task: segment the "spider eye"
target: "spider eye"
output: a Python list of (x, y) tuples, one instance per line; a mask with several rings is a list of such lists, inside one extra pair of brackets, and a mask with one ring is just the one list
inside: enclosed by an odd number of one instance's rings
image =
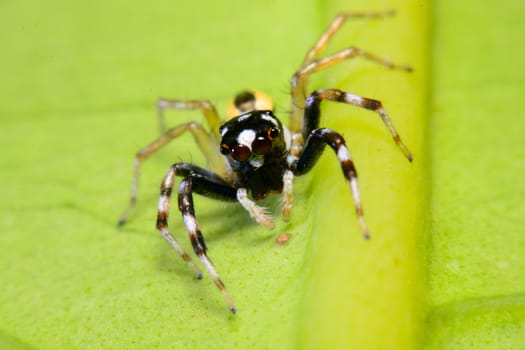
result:
[(247, 146), (241, 145), (238, 145), (234, 146), (231, 153), (233, 158), (238, 161), (243, 162), (249, 159), (251, 155), (251, 151), (250, 150)]
[(279, 130), (276, 128), (270, 128), (268, 131), (268, 135), (270, 139), (276, 138), (279, 134)]
[(254, 152), (258, 155), (263, 155), (269, 152), (272, 146), (272, 141), (266, 137), (262, 136), (258, 136), (252, 143), (252, 148)]
[(230, 149), (228, 145), (224, 144), (222, 144), (220, 148), (220, 152), (224, 155), (228, 155), (230, 153)]

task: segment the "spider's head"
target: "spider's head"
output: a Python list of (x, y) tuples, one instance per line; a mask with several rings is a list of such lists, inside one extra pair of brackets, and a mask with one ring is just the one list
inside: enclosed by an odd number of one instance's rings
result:
[(238, 162), (243, 163), (249, 162), (252, 167), (256, 168), (261, 167), (268, 158), (281, 158), (287, 155), (290, 142), (290, 135), (288, 131), (273, 114), (271, 110), (254, 110), (244, 113), (228, 121), (220, 127), (221, 139), (220, 153)]

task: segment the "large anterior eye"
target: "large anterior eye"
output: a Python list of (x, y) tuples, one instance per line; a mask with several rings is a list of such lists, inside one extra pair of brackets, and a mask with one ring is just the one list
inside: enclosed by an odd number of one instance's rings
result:
[(279, 134), (279, 130), (276, 128), (270, 128), (268, 131), (268, 135), (270, 139), (276, 138)]
[(269, 152), (272, 146), (272, 141), (268, 138), (264, 136), (258, 136), (252, 143), (252, 150), (258, 155), (263, 155)]
[(249, 159), (251, 155), (251, 151), (250, 150), (247, 146), (241, 145), (235, 145), (231, 151), (233, 158), (238, 161), (243, 162)]

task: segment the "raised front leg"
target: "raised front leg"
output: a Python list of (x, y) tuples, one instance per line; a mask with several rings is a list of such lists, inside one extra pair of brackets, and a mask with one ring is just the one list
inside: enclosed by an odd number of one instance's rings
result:
[(323, 89), (315, 91), (307, 98), (305, 107), (302, 134), (305, 139), (315, 129), (319, 127), (320, 115), (320, 103), (325, 100), (344, 103), (374, 111), (379, 115), (392, 136), (395, 142), (409, 161), (413, 161), (413, 156), (401, 139), (387, 113), (380, 101), (360, 96), (335, 89)]
[(381, 19), (394, 14), (394, 11), (390, 11), (365, 13), (344, 13), (336, 16), (324, 33), (307, 53), (300, 67), (291, 78), (291, 88), (292, 100), (289, 127), (292, 132), (296, 132), (300, 130), (301, 124), (301, 116), (304, 106), (307, 91), (306, 91), (309, 75), (315, 72), (322, 70), (345, 60), (357, 57), (362, 57), (376, 63), (392, 69), (398, 69), (411, 72), (412, 70), (411, 66), (396, 64), (384, 58), (368, 52), (360, 48), (351, 46), (325, 57), (317, 58), (324, 50), (332, 38), (340, 29), (347, 20), (355, 18), (370, 19)]

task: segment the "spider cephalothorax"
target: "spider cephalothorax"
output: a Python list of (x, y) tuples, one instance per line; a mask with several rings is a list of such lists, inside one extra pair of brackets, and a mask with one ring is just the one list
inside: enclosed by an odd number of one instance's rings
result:
[(290, 133), (273, 114), (271, 111), (263, 111), (253, 110), (228, 121), (220, 127), (221, 138), (220, 147), (221, 153), (225, 155), (233, 172), (237, 175), (234, 185), (238, 187), (246, 187), (254, 199), (262, 199), (269, 193), (282, 193), (283, 184), (282, 177), (288, 167), (286, 161), (291, 142)]
[(254, 110), (240, 115), (222, 125), (219, 130), (221, 137), (221, 154), (228, 156), (237, 163), (243, 164), (247, 162), (255, 168), (262, 166), (264, 159), (281, 158), (286, 156), (288, 152), (291, 140), (290, 133), (273, 114), (272, 111), (266, 111)]
[[(412, 162), (412, 155), (401, 140), (380, 101), (363, 97), (336, 89), (325, 89), (313, 91), (306, 99), (304, 95), (309, 75), (347, 59), (359, 56), (390, 68), (411, 71), (411, 67), (394, 64), (355, 47), (349, 47), (328, 56), (317, 58), (331, 38), (346, 20), (352, 17), (381, 18), (393, 12), (363, 14), (342, 14), (336, 17), (329, 27), (308, 52), (300, 68), (293, 75), (291, 81), (292, 102), (288, 129), (274, 114), (271, 99), (259, 91), (247, 90), (235, 95), (227, 114), (230, 119), (223, 123), (212, 103), (204, 100), (181, 100), (159, 99), (158, 105), (161, 136), (136, 154), (130, 204), (119, 220), (119, 224), (124, 224), (135, 204), (141, 163), (157, 150), (185, 132), (189, 132), (206, 158), (207, 168), (184, 162), (174, 163), (168, 170), (161, 184), (156, 227), (165, 238), (193, 270), (198, 278), (202, 278), (202, 273), (180, 246), (168, 229), (168, 216), (171, 197), (176, 177), (183, 177), (178, 189), (178, 206), (195, 253), (223, 295), (228, 309), (235, 314), (236, 309), (232, 301), (208, 256), (205, 241), (196, 218), (193, 203), (193, 193), (224, 201), (238, 201), (256, 222), (270, 229), (274, 227), (273, 220), (256, 201), (272, 193), (282, 194), (281, 211), (284, 221), (290, 218), (293, 201), (293, 179), (308, 172), (316, 163), (326, 146), (332, 148), (340, 163), (343, 175), (349, 183), (359, 224), (366, 240), (370, 237), (364, 216), (357, 181), (357, 173), (344, 138), (336, 131), (320, 127), (321, 102), (328, 100), (371, 110), (378, 114), (398, 146), (408, 159)], [(181, 124), (166, 130), (162, 111), (168, 108), (182, 110), (201, 109), (209, 129), (197, 122)]]

